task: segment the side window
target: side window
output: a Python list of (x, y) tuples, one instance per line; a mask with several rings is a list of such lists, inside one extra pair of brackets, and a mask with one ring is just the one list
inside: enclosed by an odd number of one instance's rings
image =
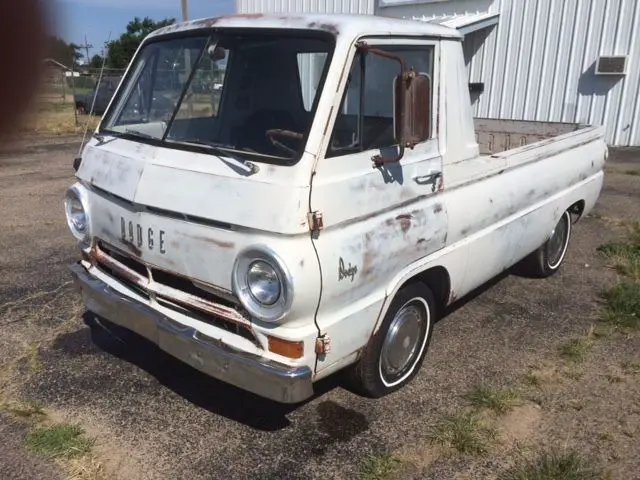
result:
[[(362, 151), (385, 148), (395, 145), (393, 125), (393, 79), (401, 72), (397, 61), (362, 51), (357, 51), (349, 75), (340, 110), (337, 117), (326, 157), (334, 157)], [(404, 60), (408, 68), (412, 68), (433, 78), (433, 46), (380, 46), (376, 45), (376, 48), (398, 55)]]

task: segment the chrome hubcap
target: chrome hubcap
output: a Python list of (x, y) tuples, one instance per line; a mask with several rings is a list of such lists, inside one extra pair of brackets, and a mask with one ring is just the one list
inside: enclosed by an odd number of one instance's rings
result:
[(549, 268), (555, 268), (561, 260), (564, 253), (569, 227), (569, 216), (565, 213), (552, 232), (547, 244), (547, 255)]
[(416, 357), (425, 321), (425, 315), (421, 305), (415, 304), (409, 304), (402, 308), (396, 315), (392, 322), (385, 338), (383, 342), (381, 354), (381, 372), (385, 379), (390, 380), (402, 374), (411, 364)]

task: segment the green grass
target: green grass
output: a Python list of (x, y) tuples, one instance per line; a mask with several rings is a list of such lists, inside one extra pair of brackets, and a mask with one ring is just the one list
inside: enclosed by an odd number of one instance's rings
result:
[(82, 455), (88, 453), (91, 449), (92, 445), (92, 441), (85, 437), (83, 429), (79, 425), (63, 424), (38, 428), (29, 433), (25, 439), (26, 446), (31, 450), (45, 455), (49, 457), (62, 457), (69, 458)]
[(618, 328), (625, 330), (640, 330), (640, 283), (631, 283), (625, 282), (617, 285), (605, 292), (604, 296), (606, 303), (606, 308), (604, 317), (604, 321)]
[(511, 389), (494, 389), (490, 387), (480, 385), (475, 387), (469, 392), (462, 396), (473, 406), (477, 408), (486, 408), (491, 410), (498, 414), (503, 414), (509, 411), (515, 406), (521, 403), (520, 398), (517, 392)]
[(572, 452), (551, 453), (547, 452), (541, 454), (532, 461), (523, 462), (498, 476), (498, 480), (598, 480), (603, 478), (601, 470), (595, 467), (588, 461), (577, 453)]
[(598, 251), (604, 254), (614, 269), (620, 274), (630, 278), (635, 281), (640, 281), (640, 243), (635, 243), (614, 242), (605, 244), (598, 247)]
[(581, 362), (585, 359), (587, 354), (593, 346), (592, 340), (587, 335), (582, 337), (575, 337), (568, 340), (568, 341), (561, 345), (559, 350), (562, 357), (573, 362)]
[(399, 460), (390, 455), (387, 454), (383, 455), (373, 455), (366, 458), (360, 470), (359, 477), (362, 480), (381, 480), (388, 479), (398, 468), (400, 464)]
[(476, 414), (467, 412), (446, 417), (433, 427), (430, 437), (432, 442), (453, 448), (462, 454), (481, 455), (487, 453), (496, 439), (497, 435), (496, 429), (484, 423)]

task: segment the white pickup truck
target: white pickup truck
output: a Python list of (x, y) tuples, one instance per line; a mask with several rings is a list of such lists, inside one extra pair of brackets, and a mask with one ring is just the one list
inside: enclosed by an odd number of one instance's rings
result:
[[(163, 350), (215, 378), (279, 402), (296, 403), (311, 397), (315, 381), (345, 368), (352, 386), (363, 395), (381, 397), (409, 383), (422, 366), (435, 322), (447, 306), (516, 264), (529, 274), (545, 278), (561, 268), (574, 222), (592, 209), (600, 193), (607, 152), (602, 127), (473, 119), (460, 33), (431, 23), (366, 16), (254, 15), (218, 17), (176, 24), (154, 32), (142, 43), (98, 127), (75, 165), (77, 181), (66, 193), (65, 208), (69, 227), (81, 249), (81, 259), (70, 268), (88, 311), (150, 339)], [(223, 84), (220, 90), (195, 87), (210, 82)]]

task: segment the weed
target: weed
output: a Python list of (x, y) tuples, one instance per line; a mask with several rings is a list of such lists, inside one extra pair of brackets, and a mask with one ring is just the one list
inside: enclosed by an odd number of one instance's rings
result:
[(594, 480), (603, 478), (601, 470), (595, 467), (587, 460), (575, 452), (562, 452), (556, 453), (544, 452), (534, 459), (530, 461), (522, 462), (511, 469), (499, 475), (498, 480)]
[(524, 382), (531, 386), (538, 387), (541, 385), (541, 380), (540, 375), (534, 372), (529, 372), (524, 375)]
[(372, 455), (366, 458), (360, 470), (359, 478), (363, 480), (380, 480), (389, 478), (390, 475), (396, 471), (401, 461), (387, 454), (383, 455)]
[(498, 414), (503, 414), (509, 411), (516, 405), (520, 403), (520, 397), (516, 391), (509, 389), (495, 389), (485, 386), (475, 386), (472, 390), (463, 396), (471, 405), (477, 408), (488, 408)]
[(640, 330), (640, 283), (629, 283), (625, 282), (617, 285), (608, 290), (604, 295), (606, 302), (605, 321), (618, 328), (633, 330)]
[[(613, 268), (620, 274), (628, 277), (636, 281), (640, 280), (640, 240), (633, 243), (614, 242), (601, 245), (598, 249), (608, 260)], [(635, 226), (631, 235), (634, 236), (638, 235), (635, 231)]]
[(495, 441), (497, 434), (496, 429), (484, 423), (476, 414), (467, 412), (461, 414), (446, 416), (443, 420), (433, 427), (431, 434), (431, 438), (432, 442), (451, 447), (464, 454), (471, 454), (478, 455), (487, 453), (490, 445)]
[(26, 446), (33, 451), (41, 453), (50, 457), (64, 457), (69, 458), (85, 454), (89, 452), (92, 446), (92, 441), (84, 436), (84, 431), (79, 425), (63, 424), (46, 427), (38, 428), (28, 434), (25, 440)]
[(560, 355), (566, 359), (575, 362), (579, 362), (583, 361), (593, 344), (591, 339), (586, 336), (581, 337), (575, 337), (569, 340), (560, 346)]

